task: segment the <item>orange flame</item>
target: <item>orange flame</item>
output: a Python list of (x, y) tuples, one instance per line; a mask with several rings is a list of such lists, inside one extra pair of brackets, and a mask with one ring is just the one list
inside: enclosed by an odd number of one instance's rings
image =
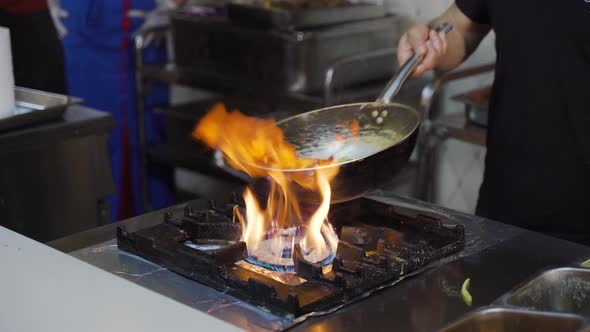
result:
[[(310, 171), (292, 171), (332, 163), (332, 160), (322, 160), (299, 158), (295, 147), (286, 141), (282, 129), (272, 120), (264, 120), (246, 116), (238, 111), (228, 112), (223, 104), (218, 104), (199, 122), (192, 135), (214, 149), (221, 150), (230, 166), (253, 177), (270, 179), (270, 191), (264, 210), (261, 206), (253, 192), (248, 189), (243, 193), (246, 206), (245, 216), (238, 212), (238, 217), (243, 226), (242, 240), (246, 242), (250, 256), (270, 265), (284, 266), (293, 265), (291, 257), (294, 244), (299, 243), (307, 260), (319, 262), (334, 255), (338, 242), (337, 235), (327, 220), (330, 204), (331, 194), (330, 181), (337, 175), (338, 167), (323, 168)], [(321, 204), (309, 218), (305, 216), (300, 203), (293, 190), (296, 184), (310, 191), (319, 192), (322, 199)]]

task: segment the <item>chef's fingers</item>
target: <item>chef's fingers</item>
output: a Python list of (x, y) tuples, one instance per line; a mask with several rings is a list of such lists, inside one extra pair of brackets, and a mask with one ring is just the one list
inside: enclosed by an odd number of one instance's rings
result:
[(428, 71), (434, 68), (436, 64), (436, 62), (438, 58), (438, 53), (436, 49), (434, 47), (432, 42), (428, 42), (426, 45), (427, 51), (426, 50), (426, 55), (423, 60), (421, 64), (417, 67), (414, 73), (414, 76), (417, 77), (421, 76), (424, 72)]
[[(411, 56), (415, 53), (419, 55), (425, 56), (428, 49), (426, 44), (428, 40), (429, 34), (429, 28), (425, 25), (416, 25), (411, 28), (404, 34), (400, 40), (400, 43), (398, 47), (398, 61), (400, 66), (406, 63)], [(413, 76), (420, 76), (422, 71), (415, 71)]]
[(432, 30), (430, 32), (430, 42), (432, 46), (436, 53), (437, 58), (441, 56), (443, 52), (443, 48), (442, 41), (439, 35), (436, 31)]
[(430, 29), (425, 25), (416, 25), (409, 29), (407, 33), (409, 43), (416, 54), (421, 56), (425, 55), (427, 51), (427, 47), (426, 43), (428, 39)]
[(422, 63), (416, 69), (412, 76), (419, 77), (425, 72), (434, 69), (438, 63), (446, 54), (448, 50), (448, 44), (446, 38), (446, 34), (443, 32), (438, 33), (430, 29), (425, 25), (415, 25), (404, 34), (400, 40), (397, 53), (399, 65), (403, 65), (411, 56), (414, 52), (424, 58)]
[(438, 32), (439, 36), (442, 42), (443, 49), (442, 51), (442, 55), (445, 56), (448, 52), (448, 45), (447, 34), (444, 32)]
[(408, 37), (405, 33), (401, 38), (398, 45), (397, 51), (397, 55), (398, 63), (400, 67), (412, 56), (413, 50), (411, 46), (408, 41)]
[(443, 33), (438, 33), (432, 29), (429, 33), (429, 39), (426, 43), (427, 51), (421, 64), (419, 65), (414, 73), (414, 76), (417, 77), (421, 76), (424, 72), (434, 69), (438, 65), (440, 61), (446, 54), (448, 50), (448, 43), (446, 39), (446, 35)]

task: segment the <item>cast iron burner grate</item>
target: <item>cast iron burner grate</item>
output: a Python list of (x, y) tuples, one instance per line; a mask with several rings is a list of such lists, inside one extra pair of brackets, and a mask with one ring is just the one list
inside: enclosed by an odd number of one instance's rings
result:
[(272, 272), (250, 264), (244, 260), (248, 257), (246, 244), (240, 241), (242, 227), (234, 218), (234, 208), (244, 206), (242, 199), (235, 195), (228, 204), (220, 206), (211, 201), (208, 210), (195, 210), (189, 204), (181, 217), (166, 213), (164, 223), (146, 229), (131, 233), (122, 226), (117, 229), (117, 241), (120, 249), (133, 253), (189, 278), (276, 313), (298, 316), (315, 311), (323, 311), (346, 302), (363, 293), (377, 288), (436, 260), (462, 250), (464, 246), (464, 228), (459, 225), (452, 226), (442, 225), (442, 219), (409, 209), (393, 206), (364, 198), (332, 206), (329, 217), (341, 239), (330, 271), (304, 259), (300, 249), (297, 245), (293, 254), (296, 273)]

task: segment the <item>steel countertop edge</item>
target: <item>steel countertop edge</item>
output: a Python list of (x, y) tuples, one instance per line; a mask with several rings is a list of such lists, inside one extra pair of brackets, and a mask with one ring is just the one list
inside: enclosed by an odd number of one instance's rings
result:
[[(311, 318), (293, 327), (292, 331), (356, 331), (360, 330), (381, 331), (435, 331), (456, 320), (466, 313), (488, 305), (537, 272), (554, 267), (572, 266), (590, 257), (590, 247), (561, 240), (440, 207), (383, 191), (376, 191), (369, 198), (445, 216), (450, 223), (463, 224), (466, 229), (466, 246), (477, 246), (483, 248), (470, 255), (449, 261), (444, 260), (436, 266), (418, 275), (404, 280), (393, 287), (382, 290), (369, 297), (329, 315)], [(105, 226), (51, 242), (49, 246), (67, 253), (114, 239), (116, 226), (122, 223)], [(186, 204), (139, 216), (122, 222), (131, 231), (162, 223), (164, 212), (177, 210)], [(466, 306), (460, 294), (460, 288), (465, 278), (471, 278), (470, 291), (473, 297), (473, 306)], [(208, 200), (198, 200), (190, 205), (206, 207)], [(227, 199), (227, 194), (221, 194), (217, 197), (210, 197), (221, 201)]]

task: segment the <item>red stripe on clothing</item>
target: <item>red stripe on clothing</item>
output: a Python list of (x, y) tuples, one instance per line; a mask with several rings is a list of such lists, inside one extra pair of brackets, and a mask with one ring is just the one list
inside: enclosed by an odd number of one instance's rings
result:
[(13, 13), (31, 13), (43, 11), (47, 11), (48, 7), (47, 0), (0, 0), (0, 10), (2, 10)]
[(117, 221), (124, 220), (136, 215), (134, 205), (135, 197), (132, 178), (133, 173), (132, 168), (132, 150), (129, 123), (129, 106), (128, 99), (129, 97), (127, 89), (128, 81), (127, 77), (129, 64), (128, 62), (129, 38), (129, 31), (131, 26), (128, 14), (131, 6), (131, 0), (123, 0), (123, 10), (124, 14), (121, 26), (122, 31), (120, 72), (121, 96), (120, 108), (122, 116), (121, 131), (122, 142), (121, 151), (122, 155), (121, 162), (121, 179), (119, 195), (119, 208), (117, 212)]

